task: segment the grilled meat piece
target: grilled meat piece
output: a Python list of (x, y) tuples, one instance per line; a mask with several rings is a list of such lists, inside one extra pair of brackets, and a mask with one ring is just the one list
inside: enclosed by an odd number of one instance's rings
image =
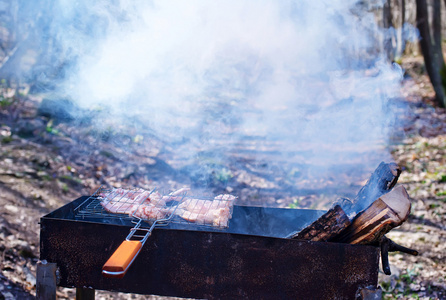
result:
[(131, 190), (120, 188), (113, 188), (111, 191), (98, 194), (101, 199), (101, 204), (106, 211), (113, 213), (128, 214), (142, 219), (151, 220), (163, 218), (172, 211), (166, 207), (166, 203), (175, 200), (182, 199), (183, 195), (189, 188), (183, 188), (164, 196), (156, 191), (149, 191), (140, 189), (138, 190)]
[[(185, 197), (185, 193), (190, 189), (183, 188), (164, 196), (156, 191), (136, 190), (131, 190), (120, 188), (113, 188), (111, 191), (100, 193), (101, 205), (107, 211), (112, 213), (127, 214), (132, 217), (136, 217), (146, 220), (158, 220), (166, 217), (174, 212), (178, 216), (187, 221), (202, 225), (208, 225), (220, 227), (227, 227), (231, 214), (231, 208), (236, 197), (228, 194), (217, 195), (213, 200), (209, 200)], [(180, 203), (175, 211), (175, 205), (168, 207), (167, 202), (176, 201)]]
[(176, 214), (187, 221), (196, 223), (202, 225), (209, 225), (221, 227), (227, 227), (229, 220), (233, 203), (235, 197), (231, 195), (226, 194), (217, 196), (212, 200), (208, 200), (189, 198), (185, 199), (179, 206)]

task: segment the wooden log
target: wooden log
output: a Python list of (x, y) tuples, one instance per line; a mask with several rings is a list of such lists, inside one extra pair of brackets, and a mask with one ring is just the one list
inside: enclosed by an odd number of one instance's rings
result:
[(340, 205), (336, 205), (329, 210), (310, 225), (305, 228), (301, 231), (288, 236), (289, 238), (305, 240), (318, 241), (327, 241), (333, 237), (337, 235), (351, 224), (350, 220)]
[(395, 185), (401, 173), (401, 169), (394, 163), (386, 163), (382, 162), (372, 174), (365, 186), (362, 187), (353, 201), (345, 198), (336, 201), (333, 207), (311, 224), (299, 232), (294, 232), (286, 237), (289, 238), (316, 241), (330, 241), (335, 239), (340, 233), (351, 225), (351, 218), (355, 217), (357, 213), (369, 206), (374, 201), (384, 194), (391, 190)]
[(353, 200), (353, 203), (351, 207), (344, 207), (344, 210), (350, 215), (354, 215), (360, 212), (366, 208), (370, 205), (377, 199), (391, 190), (396, 184), (401, 173), (401, 169), (397, 164), (393, 163), (389, 163), (381, 162), (377, 168), (372, 174), (367, 182), (360, 190), (357, 195)]
[(402, 224), (409, 216), (411, 205), (407, 192), (403, 186), (398, 186), (388, 193), (380, 197), (375, 201), (369, 207), (354, 218), (351, 224), (336, 237), (333, 238), (329, 241), (356, 244), (371, 244), (381, 240), (382, 237), (393, 228)]

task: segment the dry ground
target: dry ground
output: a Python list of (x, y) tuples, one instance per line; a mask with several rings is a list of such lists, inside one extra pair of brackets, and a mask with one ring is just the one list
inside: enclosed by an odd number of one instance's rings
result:
[(436, 107), (432, 101), (434, 95), (427, 77), (422, 73), (422, 65), (419, 58), (406, 58), (403, 65), (411, 77), (404, 84), (402, 90), (405, 98), (410, 107), (409, 120), (405, 128), (405, 139), (392, 146), (394, 159), (404, 170), (398, 182), (405, 186), (412, 198), (412, 212), (408, 221), (399, 228), (390, 232), (388, 236), (396, 242), (419, 251), (420, 255), (416, 257), (394, 253), (390, 256), (390, 261), (393, 268), (392, 276), (381, 275), (381, 285), (386, 292), (385, 297), (389, 299), (446, 299), (446, 130), (446, 110)]

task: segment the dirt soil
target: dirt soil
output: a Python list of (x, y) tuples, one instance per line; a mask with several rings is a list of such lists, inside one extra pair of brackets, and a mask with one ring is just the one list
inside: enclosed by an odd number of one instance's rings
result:
[[(147, 135), (137, 135), (120, 132), (94, 132), (87, 126), (80, 128), (69, 122), (64, 122), (37, 110), (42, 106), (42, 98), (30, 95), (25, 87), (13, 88), (2, 86), (0, 92), (0, 253), (0, 299), (34, 299), (36, 290), (36, 266), (39, 256), (39, 218), (82, 195), (90, 194), (101, 185), (112, 186), (136, 186), (147, 188), (158, 186), (169, 190), (192, 184), (193, 179), (175, 170), (162, 156), (167, 150), (160, 141)], [(402, 89), (404, 99), (394, 100), (408, 109), (400, 117), (406, 121), (389, 147), (395, 160), (404, 170), (398, 182), (406, 187), (412, 200), (412, 212), (408, 221), (388, 234), (389, 238), (402, 245), (418, 250), (420, 254), (416, 257), (398, 253), (391, 253), (392, 276), (380, 274), (380, 283), (386, 299), (446, 299), (446, 112), (433, 103), (433, 93), (419, 57), (404, 59), (403, 64), (406, 74)], [(262, 169), (263, 165), (244, 163), (244, 168), (234, 169), (220, 168), (212, 177), (213, 192), (230, 192), (238, 195), (242, 202), (258, 198), (257, 191), (262, 188), (271, 191), (271, 195), (257, 201), (265, 201), (282, 207), (315, 208), (313, 199), (324, 195), (293, 195), (282, 193), (271, 184), (271, 172), (275, 172), (274, 168)], [(130, 295), (97, 291), (96, 299), (164, 299), (163, 297)], [(58, 288), (58, 299), (74, 299), (74, 289)], [(342, 180), (357, 188), (364, 182), (353, 176)], [(116, 140), (128, 145), (125, 151), (116, 145)], [(91, 143), (91, 137), (95, 135), (95, 143)]]

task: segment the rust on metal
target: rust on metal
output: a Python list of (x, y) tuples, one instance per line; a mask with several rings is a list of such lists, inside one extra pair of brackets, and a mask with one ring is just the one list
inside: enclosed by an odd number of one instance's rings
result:
[[(241, 298), (248, 299), (354, 299), (359, 287), (377, 285), (379, 254), (377, 247), (323, 242), (313, 242), (241, 233), (244, 231), (236, 224), (242, 224), (240, 211), (244, 211), (243, 215), (258, 216), (260, 208), (234, 207), (234, 215), (229, 228), (234, 225), (233, 231), (209, 231), (163, 228), (155, 230), (123, 279), (104, 278), (101, 274), (102, 266), (128, 233), (129, 226), (75, 220), (68, 217), (74, 204), (64, 207), (41, 219), (41, 258), (57, 264), (60, 269), (60, 285), (66, 287), (90, 287), (94, 289), (135, 293), (194, 298), (219, 299)], [(300, 217), (304, 212), (297, 210), (273, 209), (268, 214), (277, 210), (277, 214), (295, 214)]]

